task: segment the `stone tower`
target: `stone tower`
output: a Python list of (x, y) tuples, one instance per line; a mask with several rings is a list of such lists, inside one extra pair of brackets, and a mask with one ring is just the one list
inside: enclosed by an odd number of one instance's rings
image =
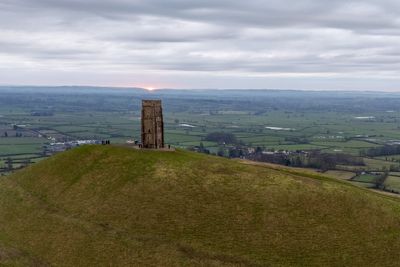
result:
[(141, 130), (141, 134), (142, 144), (143, 148), (152, 148), (156, 149), (160, 148), (164, 148), (164, 129), (163, 120), (162, 107), (161, 100), (142, 100), (142, 109)]

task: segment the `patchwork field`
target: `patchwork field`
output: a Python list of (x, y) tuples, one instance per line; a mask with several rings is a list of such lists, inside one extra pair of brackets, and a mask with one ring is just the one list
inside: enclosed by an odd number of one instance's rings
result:
[(384, 184), (387, 189), (397, 191), (395, 192), (400, 192), (400, 177), (398, 176), (389, 175)]
[[(400, 139), (400, 96), (380, 94), (363, 95), (348, 93), (344, 96), (339, 96), (329, 93), (262, 91), (253, 92), (251, 98), (246, 91), (234, 91), (224, 94), (210, 90), (196, 92), (176, 91), (172, 90), (147, 92), (142, 90), (113, 90), (86, 88), (82, 91), (71, 88), (62, 94), (54, 93), (56, 89), (36, 88), (34, 94), (30, 89), (8, 90), (3, 89), (0, 99), (0, 161), (4, 169), (6, 160), (11, 159), (13, 168), (20, 167), (23, 161), (35, 162), (44, 158), (44, 145), (54, 142), (83, 139), (109, 139), (113, 143), (124, 143), (128, 140), (140, 140), (140, 115), (141, 99), (150, 98), (158, 98), (163, 99), (166, 143), (178, 148), (186, 149), (202, 145), (214, 155), (222, 151), (228, 155), (229, 145), (217, 142), (204, 140), (209, 133), (221, 132), (233, 134), (244, 148), (260, 148), (264, 150), (306, 151), (315, 150), (331, 153), (342, 153), (357, 156), (363, 151)], [(339, 165), (327, 175), (346, 180), (353, 173), (363, 171), (394, 171), (400, 167), (399, 155), (364, 158), (365, 166)]]

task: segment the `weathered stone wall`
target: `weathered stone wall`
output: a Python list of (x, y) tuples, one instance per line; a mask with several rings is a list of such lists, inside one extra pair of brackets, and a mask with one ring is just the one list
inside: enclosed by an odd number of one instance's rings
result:
[(164, 130), (162, 109), (162, 105), (161, 100), (142, 100), (142, 135), (141, 133), (142, 141), (142, 146), (145, 148), (164, 148)]

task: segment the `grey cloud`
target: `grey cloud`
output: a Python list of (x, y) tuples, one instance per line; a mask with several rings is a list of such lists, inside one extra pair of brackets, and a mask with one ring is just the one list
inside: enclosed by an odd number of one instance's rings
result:
[(301, 75), (316, 79), (333, 76), (345, 78), (353, 76), (370, 77), (373, 73), (379, 78), (395, 77), (399, 75), (400, 19), (400, 2), (393, 0), (367, 0), (363, 1), (345, 0), (283, 0), (279, 1), (253, 0), (244, 1), (222, 0), (216, 1), (170, 0), (0, 0), (0, 64), (25, 73), (38, 66), (44, 71), (62, 71), (63, 67), (74, 72), (73, 79), (81, 71), (124, 73), (129, 72), (140, 76), (145, 72), (156, 72), (163, 77), (171, 73), (178, 79), (186, 77), (184, 73), (208, 73), (211, 87), (214, 75), (230, 75), (247, 80), (249, 76), (257, 77), (261, 75), (278, 77)]
[(350, 1), (342, 0), (338, 1), (316, 0), (310, 1), (306, 0), (296, 1), (267, 1), (263, 0), (241, 1), (201, 1), (191, 0), (173, 1), (157, 0), (137, 1), (117, 0), (113, 1), (107, 0), (88, 0), (84, 1), (76, 0), (38, 0), (34, 1), (24, 0), (14, 0), (14, 5), (29, 7), (31, 11), (41, 12), (52, 11), (84, 13), (90, 16), (101, 16), (118, 19), (134, 16), (140, 16), (144, 15), (177, 18), (188, 20), (204, 21), (219, 24), (249, 25), (256, 27), (282, 27), (303, 25), (308, 26), (321, 26), (348, 29), (380, 29), (383, 27), (394, 28), (400, 25), (396, 19), (400, 10), (400, 4), (394, 0), (378, 1), (374, 0), (364, 1)]

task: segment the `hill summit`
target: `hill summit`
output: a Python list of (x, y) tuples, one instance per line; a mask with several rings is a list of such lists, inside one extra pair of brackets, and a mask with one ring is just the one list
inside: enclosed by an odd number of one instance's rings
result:
[(323, 177), (286, 169), (277, 170), (264, 166), (253, 166), (226, 159), (178, 150), (174, 152), (136, 150), (124, 147), (104, 146), (84, 146), (59, 154), (0, 180), (0, 264), (16, 266), (244, 266), (392, 266), (400, 261), (400, 203), (397, 199), (373, 193), (346, 183)]

